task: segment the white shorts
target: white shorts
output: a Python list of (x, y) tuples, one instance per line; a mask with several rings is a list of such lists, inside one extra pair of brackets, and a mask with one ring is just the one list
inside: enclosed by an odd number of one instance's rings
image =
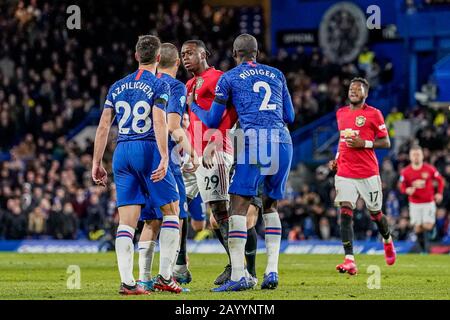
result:
[(371, 211), (380, 211), (382, 208), (383, 197), (381, 180), (379, 175), (378, 175), (367, 178), (361, 179), (346, 178), (338, 176), (335, 176), (335, 187), (336, 191), (335, 206), (340, 206), (340, 202), (350, 202), (353, 210), (355, 208), (358, 198), (361, 197), (364, 201), (368, 210)]
[(230, 177), (229, 176), (233, 161), (233, 156), (224, 152), (216, 152), (217, 161), (212, 169), (206, 169), (202, 164), (202, 158), (199, 159), (200, 164), (195, 173), (183, 173), (183, 178), (185, 185), (187, 197), (193, 199), (197, 196), (199, 192), (204, 203), (214, 201), (229, 200), (228, 190)]
[(434, 202), (430, 202), (428, 203), (409, 203), (409, 207), (410, 221), (411, 225), (434, 224), (436, 220), (436, 206)]

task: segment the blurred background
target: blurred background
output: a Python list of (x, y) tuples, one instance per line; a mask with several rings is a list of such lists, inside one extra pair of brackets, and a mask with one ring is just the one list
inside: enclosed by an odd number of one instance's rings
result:
[[(106, 189), (92, 185), (90, 175), (95, 129), (108, 88), (113, 82), (136, 69), (134, 46), (139, 35), (150, 33), (179, 46), (187, 39), (203, 39), (212, 53), (208, 64), (225, 71), (235, 66), (230, 53), (233, 40), (240, 32), (256, 35), (261, 47), (260, 62), (275, 66), (285, 72), (296, 112), (295, 123), (290, 126), (294, 144), (294, 160), (285, 200), (279, 204), (283, 227), (283, 239), (297, 241), (291, 252), (301, 251), (301, 243), (317, 244), (319, 240), (339, 247), (339, 228), (334, 199), (333, 177), (325, 164), (335, 155), (338, 136), (334, 112), (345, 104), (349, 80), (356, 76), (367, 77), (371, 86), (368, 103), (382, 110), (394, 146), (389, 150), (377, 150), (384, 193), (384, 211), (388, 216), (395, 239), (405, 241), (407, 251), (413, 250), (414, 234), (411, 229), (406, 198), (400, 194), (397, 185), (400, 171), (407, 163), (410, 143), (417, 142), (424, 148), (425, 160), (435, 165), (446, 180), (444, 199), (437, 211), (437, 220), (433, 238), (433, 252), (450, 252), (450, 151), (450, 129), (448, 121), (450, 92), (450, 0), (369, 0), (347, 1), (307, 0), (127, 1), (90, 1), (0, 0), (0, 240), (79, 240), (110, 248), (118, 220), (113, 182)], [(355, 213), (355, 237), (365, 243), (379, 239), (376, 227), (370, 220), (363, 203), (359, 201)], [(75, 3), (81, 9), (81, 29), (67, 29), (67, 8)], [(110, 171), (114, 134), (106, 151), (106, 166)], [(190, 237), (200, 241), (213, 236), (207, 231), (195, 234), (191, 229)], [(186, 81), (189, 76), (181, 66), (179, 80)], [(17, 249), (3, 242), (0, 250)], [(264, 233), (259, 223), (260, 236)]]

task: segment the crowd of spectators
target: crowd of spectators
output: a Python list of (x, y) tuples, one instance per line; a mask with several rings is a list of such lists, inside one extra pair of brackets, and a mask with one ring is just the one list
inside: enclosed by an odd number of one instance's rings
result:
[[(81, 5), (81, 30), (69, 30), (66, 26), (68, 1), (29, 1), (0, 2), (0, 147), (1, 156), (0, 161), (0, 238), (9, 239), (40, 238), (69, 239), (87, 238), (94, 240), (112, 235), (118, 218), (115, 203), (115, 192), (113, 182), (105, 189), (93, 185), (90, 176), (93, 142), (88, 140), (82, 149), (74, 140), (67, 139), (67, 133), (81, 122), (91, 110), (101, 108), (108, 88), (114, 81), (135, 70), (134, 47), (138, 35), (148, 33), (159, 35), (163, 41), (173, 42), (179, 47), (186, 39), (197, 38), (204, 40), (212, 54), (209, 58), (209, 64), (225, 71), (233, 66), (230, 48), (234, 37), (241, 32), (239, 21), (242, 8), (222, 7), (214, 8), (199, 1), (170, 2), (166, 1), (135, 1), (131, 4), (124, 0), (116, 0), (113, 6), (106, 0), (92, 1)], [(258, 37), (262, 46), (259, 60), (279, 68), (286, 74), (297, 116), (292, 131), (335, 109), (344, 103), (349, 80), (358, 74), (370, 78), (372, 83), (379, 84), (389, 81), (390, 67), (381, 68), (372, 54), (366, 48), (357, 61), (340, 66), (332, 63), (317, 48), (307, 52), (302, 46), (289, 53), (282, 49), (273, 57), (264, 52), (264, 37)], [(331, 201), (333, 197), (332, 178), (326, 166), (319, 166), (311, 176), (311, 169), (305, 170), (307, 178), (301, 186), (291, 186), (290, 197), (282, 202), (280, 210), (286, 238), (292, 239), (337, 238), (339, 233), (337, 213)], [(400, 153), (399, 158), (383, 162), (383, 181), (391, 181), (386, 188), (387, 208), (395, 226), (405, 226), (404, 199), (395, 192), (394, 182), (404, 159)], [(359, 202), (354, 218), (357, 238), (376, 237), (376, 233)], [(105, 164), (111, 173), (111, 153), (115, 144), (112, 140), (107, 148)], [(428, 143), (429, 133), (425, 130), (419, 137), (423, 143)], [(190, 76), (180, 67), (179, 78), (184, 81)], [(396, 229), (399, 238), (410, 236), (408, 232)], [(441, 229), (449, 223), (445, 219)]]

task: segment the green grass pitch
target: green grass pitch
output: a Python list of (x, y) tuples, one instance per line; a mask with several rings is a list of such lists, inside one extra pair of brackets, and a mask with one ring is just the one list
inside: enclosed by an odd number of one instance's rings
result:
[[(335, 265), (341, 262), (342, 257), (338, 255), (291, 255), (281, 254), (280, 259), (280, 284), (277, 290), (268, 291), (257, 289), (243, 292), (221, 293), (211, 293), (212, 283), (215, 278), (222, 270), (226, 261), (225, 255), (215, 254), (190, 254), (190, 260), (193, 282), (187, 286), (192, 292), (177, 295), (169, 293), (154, 293), (148, 296), (131, 296), (123, 297), (118, 295), (119, 279), (114, 253), (82, 254), (32, 254), (0, 253), (0, 299), (151, 299), (177, 299), (181, 300), (204, 299), (230, 300), (235, 299), (251, 300), (268, 299), (286, 300), (307, 299), (364, 299), (368, 300), (383, 299), (450, 299), (450, 255), (400, 255), (395, 266), (389, 267), (385, 265), (383, 256), (365, 255), (357, 256), (359, 273), (356, 277), (335, 272)], [(69, 265), (77, 265), (80, 269), (81, 289), (68, 289), (66, 285), (71, 274), (67, 273)], [(373, 285), (377, 284), (373, 277), (375, 273), (367, 273), (371, 265), (378, 266), (380, 271), (380, 289), (368, 289), (368, 282)], [(265, 255), (259, 254), (257, 258), (258, 276), (261, 283), (266, 260)], [(137, 255), (135, 255), (135, 274), (137, 277)], [(152, 270), (157, 271), (158, 255)]]

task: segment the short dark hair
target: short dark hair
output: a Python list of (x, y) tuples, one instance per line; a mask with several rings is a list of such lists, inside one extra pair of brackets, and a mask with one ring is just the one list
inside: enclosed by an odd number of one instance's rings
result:
[(158, 65), (161, 68), (170, 68), (174, 66), (175, 66), (176, 62), (179, 57), (178, 52), (178, 50), (176, 46), (170, 43), (163, 43), (161, 46), (161, 59)]
[(360, 77), (356, 77), (354, 78), (350, 81), (350, 85), (355, 82), (359, 82), (363, 84), (367, 91), (368, 91), (370, 87), (369, 82), (364, 78)]
[(183, 46), (188, 44), (192, 44), (196, 45), (196, 46), (204, 49), (206, 53), (206, 56), (209, 57), (211, 55), (207, 48), (205, 44), (202, 40), (194, 39), (190, 40), (188, 40), (183, 43)]
[(144, 65), (156, 63), (156, 58), (161, 47), (161, 43), (158, 37), (151, 35), (143, 35), (139, 37), (136, 46), (136, 51), (139, 57), (139, 63)]

